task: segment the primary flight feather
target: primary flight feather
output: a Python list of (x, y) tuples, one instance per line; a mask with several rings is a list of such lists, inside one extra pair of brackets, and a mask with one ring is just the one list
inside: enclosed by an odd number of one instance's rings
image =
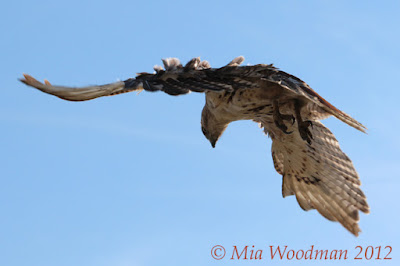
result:
[(184, 67), (177, 58), (163, 59), (164, 68), (155, 66), (155, 73), (141, 73), (127, 80), (99, 86), (75, 87), (53, 86), (46, 79), (44, 84), (25, 74), (21, 82), (45, 92), (69, 101), (83, 101), (100, 97), (141, 90), (152, 91), (162, 91), (171, 95), (179, 95), (191, 92), (205, 92), (206, 102), (202, 112), (201, 123), (203, 133), (213, 147), (231, 122), (239, 120), (252, 120), (260, 124), (272, 140), (272, 157), (276, 171), (283, 176), (282, 193), (284, 197), (294, 195), (303, 210), (315, 209), (327, 219), (341, 223), (345, 228), (356, 236), (360, 231), (358, 224), (360, 211), (368, 214), (369, 210), (365, 195), (359, 187), (361, 183), (352, 162), (341, 150), (335, 137), (319, 120), (332, 115), (351, 126), (363, 132), (367, 129), (363, 125), (328, 102), (301, 80), (270, 65), (261, 64), (250, 66), (239, 66), (245, 59), (239, 56), (222, 68), (211, 68), (208, 62), (193, 57)]

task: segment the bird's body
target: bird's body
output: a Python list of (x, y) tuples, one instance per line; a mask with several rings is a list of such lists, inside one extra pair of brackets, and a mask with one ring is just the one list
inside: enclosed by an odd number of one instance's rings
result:
[(177, 59), (163, 59), (165, 70), (155, 66), (156, 74), (141, 73), (136, 78), (105, 85), (76, 88), (53, 86), (46, 80), (44, 85), (26, 74), (23, 82), (46, 92), (67, 100), (79, 101), (144, 89), (148, 91), (163, 91), (171, 95), (179, 95), (191, 92), (206, 92), (206, 101), (202, 114), (202, 132), (214, 147), (219, 138), (230, 123), (239, 120), (252, 120), (260, 124), (272, 140), (272, 156), (276, 171), (283, 176), (282, 196), (295, 195), (300, 206), (305, 210), (316, 209), (327, 219), (340, 222), (343, 226), (355, 235), (360, 231), (358, 225), (359, 216), (358, 211), (368, 213), (369, 209), (365, 196), (359, 187), (361, 183), (351, 161), (341, 150), (334, 136), (319, 120), (332, 115), (353, 127), (364, 132), (364, 126), (326, 101), (301, 80), (270, 65), (239, 66), (244, 57), (238, 57), (223, 68), (211, 68), (208, 63), (197, 58), (193, 59), (183, 67)]

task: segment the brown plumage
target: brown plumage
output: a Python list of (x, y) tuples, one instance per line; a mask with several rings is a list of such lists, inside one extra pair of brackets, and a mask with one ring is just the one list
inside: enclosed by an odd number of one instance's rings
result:
[(272, 140), (272, 156), (276, 171), (283, 176), (282, 196), (295, 195), (300, 207), (305, 210), (315, 209), (327, 219), (338, 222), (356, 236), (360, 231), (358, 224), (360, 211), (368, 213), (369, 209), (365, 196), (359, 187), (361, 183), (351, 161), (341, 150), (334, 136), (319, 120), (332, 115), (351, 126), (363, 132), (367, 129), (360, 123), (335, 107), (314, 91), (303, 81), (270, 65), (261, 64), (250, 66), (240, 66), (244, 58), (238, 57), (222, 68), (211, 68), (208, 62), (195, 57), (183, 67), (177, 58), (163, 59), (164, 68), (157, 66), (154, 73), (141, 73), (135, 78), (104, 85), (72, 88), (73, 87), (52, 86), (46, 79), (44, 85), (27, 74), (21, 81), (42, 91), (70, 101), (81, 101), (133, 91), (143, 90), (150, 91), (162, 91), (172, 95), (179, 95), (191, 92), (204, 92), (206, 96), (206, 103), (202, 113), (202, 131), (214, 148), (216, 143), (230, 122), (241, 120), (252, 120), (260, 124)]

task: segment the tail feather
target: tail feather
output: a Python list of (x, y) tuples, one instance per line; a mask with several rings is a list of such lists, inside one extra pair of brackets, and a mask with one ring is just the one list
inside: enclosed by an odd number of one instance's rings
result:
[(341, 111), (339, 113), (337, 112), (331, 113), (340, 120), (354, 128), (364, 133), (366, 133), (367, 128), (362, 124), (350, 116), (345, 113)]

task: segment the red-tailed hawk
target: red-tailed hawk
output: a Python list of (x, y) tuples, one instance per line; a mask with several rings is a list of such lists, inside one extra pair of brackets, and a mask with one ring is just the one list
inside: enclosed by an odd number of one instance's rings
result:
[(205, 92), (206, 102), (202, 114), (201, 124), (203, 133), (214, 148), (219, 138), (230, 123), (239, 120), (252, 120), (260, 124), (272, 140), (272, 157), (276, 171), (283, 176), (282, 192), (283, 197), (294, 195), (303, 210), (315, 209), (327, 219), (341, 223), (345, 228), (356, 236), (360, 231), (358, 224), (360, 211), (368, 214), (369, 210), (365, 195), (359, 187), (361, 183), (352, 162), (341, 150), (335, 136), (319, 121), (331, 115), (364, 133), (366, 128), (360, 123), (335, 107), (320, 96), (303, 81), (270, 65), (261, 64), (250, 66), (239, 66), (245, 58), (237, 57), (226, 66), (219, 68), (211, 68), (208, 62), (195, 58), (189, 61), (185, 66), (181, 65), (178, 59), (172, 58), (163, 60), (164, 68), (155, 66), (155, 73), (139, 73), (136, 78), (99, 86), (74, 87), (53, 86), (46, 80), (43, 84), (27, 74), (21, 81), (42, 91), (70, 101), (81, 101), (139, 90), (153, 91), (163, 91), (171, 95), (179, 95), (191, 92)]

